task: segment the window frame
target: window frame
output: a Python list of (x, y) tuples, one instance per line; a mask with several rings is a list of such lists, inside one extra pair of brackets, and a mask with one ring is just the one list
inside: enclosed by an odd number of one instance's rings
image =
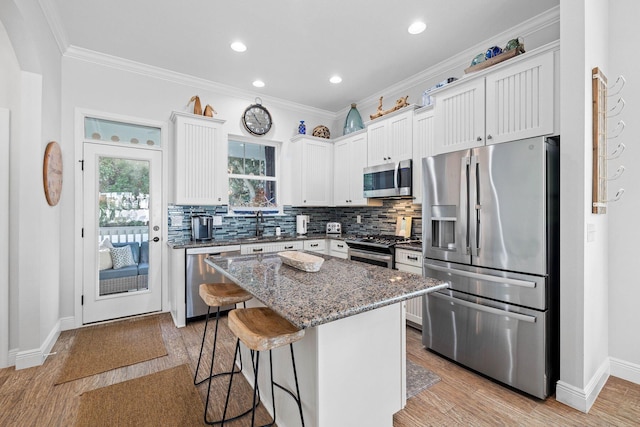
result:
[[(282, 141), (268, 140), (238, 135), (229, 134), (227, 137), (227, 149), (226, 166), (227, 184), (229, 184), (229, 179), (234, 178), (243, 178), (259, 180), (270, 180), (275, 182), (276, 192), (276, 207), (253, 207), (231, 206), (231, 197), (229, 197), (228, 211), (228, 215), (233, 216), (254, 216), (258, 211), (262, 211), (264, 215), (272, 216), (283, 215), (282, 196), (281, 163)], [(275, 151), (274, 162), (275, 176), (273, 177), (250, 175), (231, 174), (229, 170), (229, 158), (230, 154), (229, 145), (230, 142), (248, 143), (258, 145), (274, 147)]]

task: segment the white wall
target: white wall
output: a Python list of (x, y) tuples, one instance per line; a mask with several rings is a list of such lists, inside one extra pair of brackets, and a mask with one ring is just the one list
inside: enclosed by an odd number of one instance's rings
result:
[[(637, 317), (640, 288), (638, 284), (638, 243), (640, 239), (640, 227), (638, 227), (638, 212), (640, 208), (640, 195), (638, 184), (640, 180), (640, 127), (636, 118), (640, 116), (640, 61), (635, 53), (637, 49), (637, 18), (640, 14), (640, 3), (636, 0), (615, 0), (609, 2), (610, 8), (609, 21), (610, 41), (608, 45), (610, 60), (607, 75), (612, 85), (618, 75), (624, 75), (628, 82), (621, 93), (627, 104), (621, 115), (609, 121), (609, 129), (613, 130), (618, 120), (623, 119), (627, 125), (623, 134), (615, 140), (624, 142), (627, 148), (619, 160), (610, 162), (610, 174), (621, 164), (627, 168), (620, 180), (610, 182), (609, 193), (614, 195), (618, 188), (625, 188), (625, 193), (620, 202), (610, 204), (609, 247), (609, 354), (611, 358), (611, 374), (640, 384), (640, 333), (637, 328), (640, 324)], [(611, 107), (617, 101), (617, 97), (610, 97), (609, 102)]]
[[(169, 123), (172, 110), (183, 110), (193, 94), (198, 94), (203, 106), (210, 103), (218, 113), (215, 117), (226, 120), (225, 131), (231, 134), (250, 136), (242, 126), (240, 118), (245, 109), (260, 95), (259, 90), (252, 94), (235, 91), (239, 94), (234, 96), (210, 83), (174, 74), (168, 80), (164, 71), (144, 67), (124, 61), (113, 62), (92, 52), (77, 51), (63, 59), (63, 90), (62, 107), (63, 141), (65, 141), (64, 162), (71, 167), (65, 169), (64, 181), (81, 185), (80, 168), (74, 154), (81, 157), (81, 148), (74, 131), (75, 109), (98, 111)], [(262, 96), (263, 103), (273, 115), (274, 127), (263, 139), (283, 142), (284, 165), (289, 164), (287, 156), (288, 142), (295, 135), (300, 120), (305, 120), (308, 134), (318, 124), (327, 125), (336, 136), (334, 114), (306, 107), (293, 105)], [(80, 271), (72, 256), (62, 258), (61, 317), (76, 316), (76, 326), (81, 322), (78, 304), (78, 293), (73, 283), (80, 283)], [(75, 205), (72, 196), (73, 188), (69, 187), (69, 198), (63, 203), (63, 234), (75, 237), (62, 242), (62, 253), (74, 254), (74, 240), (78, 233), (75, 221), (82, 213), (78, 208), (82, 201), (78, 199)], [(280, 189), (284, 204), (291, 204), (291, 182), (290, 171), (284, 168)]]
[[(607, 69), (607, 8), (608, 0), (561, 0), (561, 141), (561, 364), (556, 396), (558, 400), (583, 411), (588, 411), (608, 376), (608, 262), (607, 258), (608, 238), (607, 215), (591, 215), (592, 145), (591, 130), (591, 69), (596, 66)], [(587, 226), (596, 227), (593, 241), (587, 241)]]
[(0, 5), (0, 15), (10, 42), (4, 42), (3, 50), (15, 52), (18, 69), (7, 83), (13, 91), (10, 146), (9, 249), (9, 346), (16, 358), (16, 366), (20, 368), (40, 364), (59, 333), (60, 247), (60, 210), (46, 205), (42, 183), (42, 165), (44, 149), (47, 143), (60, 138), (60, 54), (40, 8), (39, 2), (35, 0), (3, 1)]
[[(10, 130), (11, 110), (15, 108), (18, 96), (17, 91), (20, 71), (14, 51), (2, 22), (0, 22), (0, 110), (0, 150), (0, 235), (9, 236), (9, 180)], [(9, 360), (9, 320), (10, 316), (9, 307), (14, 305), (10, 304), (9, 279), (9, 240), (5, 238), (0, 241), (0, 368), (10, 365)], [(12, 342), (16, 341), (14, 335)]]

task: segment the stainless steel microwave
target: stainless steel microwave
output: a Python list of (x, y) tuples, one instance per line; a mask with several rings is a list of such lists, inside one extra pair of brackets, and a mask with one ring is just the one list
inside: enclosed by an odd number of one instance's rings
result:
[(379, 198), (412, 197), (412, 161), (409, 159), (394, 163), (388, 163), (364, 168), (364, 197), (369, 198)]

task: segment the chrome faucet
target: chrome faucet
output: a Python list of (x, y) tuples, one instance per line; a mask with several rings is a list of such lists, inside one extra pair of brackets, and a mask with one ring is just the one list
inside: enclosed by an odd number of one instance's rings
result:
[(255, 215), (256, 219), (256, 237), (261, 237), (263, 233), (263, 231), (260, 227), (260, 223), (264, 223), (264, 218), (263, 213), (261, 210), (257, 210)]

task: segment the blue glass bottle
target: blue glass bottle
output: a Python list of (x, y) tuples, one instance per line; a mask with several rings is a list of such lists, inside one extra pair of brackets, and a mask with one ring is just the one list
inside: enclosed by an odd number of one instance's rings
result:
[(356, 103), (351, 104), (351, 108), (346, 117), (343, 134), (346, 135), (348, 134), (364, 128), (363, 122), (359, 112), (356, 108)]
[(301, 135), (305, 135), (307, 132), (307, 127), (304, 123), (304, 120), (300, 120), (300, 124), (298, 126), (298, 133)]

